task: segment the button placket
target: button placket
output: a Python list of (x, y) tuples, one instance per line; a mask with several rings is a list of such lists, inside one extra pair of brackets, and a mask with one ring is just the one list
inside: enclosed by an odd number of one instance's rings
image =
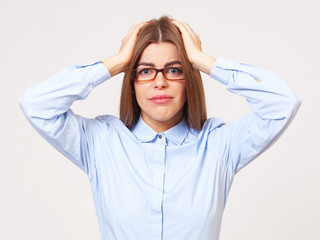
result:
[[(152, 161), (153, 177), (153, 187), (151, 200), (152, 216), (152, 236), (153, 236), (152, 240), (160, 240), (162, 235), (163, 226), (162, 225), (163, 214), (162, 209), (163, 192), (164, 182), (164, 172), (165, 150), (166, 146), (162, 144), (158, 144), (153, 147)], [(162, 140), (166, 140), (165, 139), (162, 135)]]
[(166, 141), (166, 137), (165, 134), (158, 134), (158, 138), (157, 136), (158, 139), (157, 140), (158, 144), (165, 145), (167, 145)]

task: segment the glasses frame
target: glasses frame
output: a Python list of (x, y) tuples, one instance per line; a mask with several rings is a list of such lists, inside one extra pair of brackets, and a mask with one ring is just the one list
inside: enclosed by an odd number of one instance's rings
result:
[(156, 78), (159, 72), (161, 72), (164, 78), (169, 81), (179, 81), (184, 80), (184, 78), (180, 79), (169, 79), (165, 76), (164, 71), (165, 70), (174, 68), (178, 68), (183, 69), (180, 67), (168, 67), (160, 69), (159, 69), (152, 67), (148, 67), (146, 68), (140, 68), (143, 69), (153, 69), (157, 72), (156, 73), (153, 79), (147, 80), (136, 80), (134, 76), (134, 73), (138, 70), (140, 69), (136, 68), (138, 69), (133, 69), (132, 71), (131, 80), (135, 82), (135, 81), (140, 82), (153, 82)]

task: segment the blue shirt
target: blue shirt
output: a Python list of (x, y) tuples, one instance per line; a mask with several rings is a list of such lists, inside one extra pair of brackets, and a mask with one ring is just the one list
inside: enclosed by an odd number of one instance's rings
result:
[(141, 118), (131, 131), (116, 117), (109, 115), (99, 116), (93, 119), (87, 119), (76, 114), (69, 108), (74, 101), (86, 98), (93, 88), (110, 78), (110, 74), (103, 64), (99, 62), (85, 66), (74, 66), (63, 69), (45, 81), (31, 86), (27, 90), (19, 99), (20, 105), (25, 115), (32, 125), (45, 139), (86, 173), (91, 184), (102, 240), (123, 240), (127, 239), (146, 240), (218, 240), (223, 212), (234, 175), (241, 169), (265, 150), (280, 136), (292, 119), (300, 104), (300, 97), (294, 94), (277, 75), (267, 70), (247, 64), (236, 63), (222, 58), (218, 58), (210, 76), (226, 85), (228, 90), (246, 98), (253, 112), (237, 120), (231, 124), (227, 124), (216, 118), (207, 119), (201, 131), (189, 128), (184, 120), (169, 130), (159, 133), (150, 128)]

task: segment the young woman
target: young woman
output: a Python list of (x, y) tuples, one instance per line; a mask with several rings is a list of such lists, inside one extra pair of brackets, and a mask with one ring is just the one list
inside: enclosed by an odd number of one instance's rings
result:
[[(20, 99), (20, 105), (26, 117), (37, 131), (54, 147), (77, 165), (88, 175), (91, 185), (102, 239), (132, 239), (218, 240), (223, 212), (234, 175), (241, 169), (265, 150), (277, 139), (291, 121), (300, 104), (300, 98), (295, 95), (277, 75), (267, 70), (247, 64), (236, 63), (222, 58), (214, 58), (202, 52), (199, 36), (185, 23), (163, 17), (158, 20), (134, 25), (122, 42), (121, 48), (118, 54), (100, 62), (85, 66), (74, 66), (63, 69), (45, 81), (31, 86)], [(228, 90), (246, 98), (253, 112), (228, 125), (216, 118), (207, 119), (203, 86), (199, 70), (203, 72), (227, 86)], [(99, 116), (94, 119), (87, 119), (76, 114), (69, 108), (74, 101), (86, 98), (92, 89), (120, 72), (125, 72), (122, 88), (120, 107), (120, 118), (108, 115)]]

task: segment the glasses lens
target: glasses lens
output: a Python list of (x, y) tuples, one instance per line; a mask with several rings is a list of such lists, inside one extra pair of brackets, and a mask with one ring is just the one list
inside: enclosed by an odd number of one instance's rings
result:
[[(151, 81), (155, 79), (157, 73), (156, 69), (152, 68), (139, 68), (134, 70), (133, 71), (134, 79), (137, 81)], [(181, 67), (172, 67), (168, 68), (164, 68), (163, 71), (164, 77), (169, 80), (180, 80), (184, 79), (184, 75), (183, 70)]]
[(144, 81), (153, 80), (155, 76), (156, 72), (155, 69), (151, 68), (139, 68), (134, 71), (134, 74), (135, 80), (140, 81)]
[(172, 68), (167, 68), (164, 70), (164, 74), (167, 79), (172, 80), (179, 80), (184, 79), (184, 74), (182, 68), (176, 67), (170, 67)]

